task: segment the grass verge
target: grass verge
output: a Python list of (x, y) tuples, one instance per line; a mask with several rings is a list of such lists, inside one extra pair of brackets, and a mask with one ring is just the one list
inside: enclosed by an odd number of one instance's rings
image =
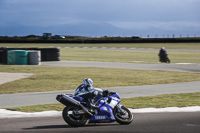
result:
[[(83, 61), (88, 61), (107, 62), (120, 62), (125, 63), (123, 62), (130, 63), (159, 63), (159, 59), (158, 55), (159, 51), (141, 51), (121, 50), (106, 50), (90, 49), (86, 49), (64, 48), (66, 49), (61, 49), (61, 60)], [(168, 52), (168, 53), (172, 63), (200, 63), (200, 52), (193, 52), (185, 51), (183, 52), (173, 51)]]
[(10, 82), (0, 85), (0, 94), (18, 93), (33, 92), (57, 91), (62, 90), (72, 90), (76, 89), (79, 84), (81, 84), (84, 78), (89, 77), (94, 80), (94, 86), (100, 88), (112, 87), (121, 86), (131, 86), (144, 85), (163, 84), (174, 83), (194, 81), (200, 81), (200, 73), (177, 72), (161, 71), (141, 70), (123, 69), (101, 68), (95, 68), (73, 67), (52, 67), (30, 66), (8, 66), (4, 65), (0, 67), (0, 72), (21, 73), (35, 73), (35, 75), (27, 78)]
[[(124, 98), (120, 99), (122, 100), (121, 104), (129, 108), (135, 108), (133, 109), (140, 108), (147, 108), (151, 107), (155, 108), (172, 107), (177, 107), (196, 106), (200, 106), (199, 98), (200, 96), (200, 92), (196, 93), (189, 93), (175, 94), (171, 94), (154, 96), (144, 97), (128, 98)], [(64, 107), (64, 105), (60, 104), (46, 104), (44, 105), (39, 105), (22, 107), (8, 108), (7, 109), (9, 110), (25, 112), (36, 112), (53, 110), (62, 111)]]
[(195, 106), (200, 106), (199, 98), (200, 96), (200, 92), (196, 92), (198, 93), (189, 93), (173, 94), (169, 94), (154, 96), (144, 97), (140, 97), (132, 98), (122, 99), (122, 104), (125, 105), (130, 108), (147, 108), (152, 107), (156, 108), (171, 107), (178, 107)]

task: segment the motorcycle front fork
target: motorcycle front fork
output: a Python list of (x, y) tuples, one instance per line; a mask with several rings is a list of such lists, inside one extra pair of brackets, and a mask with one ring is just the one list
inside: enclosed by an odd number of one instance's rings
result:
[(122, 110), (122, 105), (118, 104), (117, 106), (118, 112), (121, 116), (126, 116), (127, 112), (123, 109)]

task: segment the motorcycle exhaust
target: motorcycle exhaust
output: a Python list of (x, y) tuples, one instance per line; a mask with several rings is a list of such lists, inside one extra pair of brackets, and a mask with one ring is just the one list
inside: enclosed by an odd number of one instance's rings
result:
[(74, 104), (78, 106), (80, 106), (80, 102), (64, 94), (62, 95), (63, 97), (61, 98), (63, 98), (69, 102)]
[(87, 108), (86, 108), (78, 101), (64, 94), (62, 94), (62, 98), (69, 102), (73, 104), (81, 107), (84, 111), (85, 112), (91, 116), (92, 118), (93, 114), (89, 112)]

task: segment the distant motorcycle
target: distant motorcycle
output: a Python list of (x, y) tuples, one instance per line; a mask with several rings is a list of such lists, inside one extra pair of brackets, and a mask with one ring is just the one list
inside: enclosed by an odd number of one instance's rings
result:
[(161, 63), (170, 63), (171, 62), (168, 56), (167, 55), (165, 56), (161, 56), (159, 60)]
[(158, 53), (159, 59), (159, 61), (162, 63), (170, 63), (171, 62), (168, 56), (167, 52), (163, 46), (160, 50), (159, 55)]
[(102, 94), (98, 94), (97, 98), (95, 100), (94, 104), (99, 106), (99, 108), (90, 110), (92, 109), (87, 108), (87, 104), (85, 100), (81, 97), (70, 95), (65, 94), (57, 95), (56, 99), (61, 103), (65, 105), (66, 106), (63, 110), (62, 114), (64, 121), (70, 125), (70, 126), (77, 127), (82, 126), (88, 123), (103, 123), (114, 122), (116, 121), (121, 124), (130, 124), (133, 120), (133, 116), (131, 112), (127, 108), (120, 104), (119, 104), (121, 100), (118, 94), (114, 92), (111, 92), (106, 90), (102, 92), (104, 93)]

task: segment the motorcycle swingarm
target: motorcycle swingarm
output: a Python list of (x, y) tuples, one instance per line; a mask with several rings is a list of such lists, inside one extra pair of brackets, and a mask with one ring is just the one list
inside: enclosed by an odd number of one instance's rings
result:
[(85, 111), (83, 110), (74, 110), (74, 112), (73, 110), (74, 114), (78, 115), (85, 114)]

